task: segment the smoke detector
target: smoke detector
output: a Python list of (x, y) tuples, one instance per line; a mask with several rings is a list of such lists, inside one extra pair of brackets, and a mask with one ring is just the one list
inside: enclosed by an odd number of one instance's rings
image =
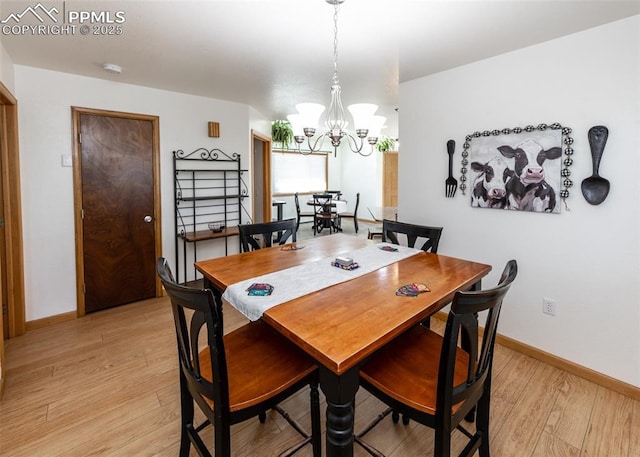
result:
[(103, 66), (104, 70), (108, 72), (109, 73), (115, 74), (119, 74), (122, 72), (122, 68), (118, 65), (110, 63), (105, 63)]

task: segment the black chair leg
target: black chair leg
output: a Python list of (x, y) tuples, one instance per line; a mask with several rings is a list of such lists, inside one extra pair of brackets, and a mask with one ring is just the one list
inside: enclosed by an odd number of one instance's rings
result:
[(318, 382), (312, 382), (310, 386), (311, 412), (312, 443), (313, 453), (313, 457), (321, 457), (322, 453), (322, 440), (321, 429), (320, 406)]
[(193, 400), (186, 386), (186, 381), (182, 373), (180, 373), (181, 410), (181, 439), (180, 444), (179, 457), (189, 457), (191, 442), (189, 436), (189, 429), (193, 430), (194, 410), (194, 405)]
[[(490, 404), (490, 395), (485, 390), (485, 393), (478, 403), (476, 410), (476, 433), (481, 435), (481, 441), (479, 449), (479, 453), (480, 457), (490, 457), (489, 448), (489, 426)], [(488, 383), (488, 389), (490, 389), (490, 383)]]
[(435, 429), (434, 457), (451, 457), (451, 430), (448, 428), (443, 426)]

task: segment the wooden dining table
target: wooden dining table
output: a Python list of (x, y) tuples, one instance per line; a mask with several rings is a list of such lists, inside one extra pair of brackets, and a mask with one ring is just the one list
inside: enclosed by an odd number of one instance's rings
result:
[[(450, 302), (456, 291), (479, 288), (481, 279), (492, 269), (489, 265), (433, 253), (421, 252), (353, 279), (304, 295), (273, 307), (264, 312), (261, 319), (315, 359), (319, 367), (320, 386), (326, 398), (326, 456), (353, 456), (354, 430), (354, 403), (359, 384), (359, 367), (370, 356), (401, 334)], [(366, 246), (375, 242), (363, 238), (340, 234), (297, 242), (297, 250), (286, 250), (279, 246), (213, 259), (195, 262), (196, 269), (204, 275), (205, 286), (212, 289), (217, 300), (221, 300), (222, 293), (232, 284), (262, 275), (340, 255)], [(424, 283), (431, 290), (414, 297), (396, 295), (396, 289), (409, 283)]]

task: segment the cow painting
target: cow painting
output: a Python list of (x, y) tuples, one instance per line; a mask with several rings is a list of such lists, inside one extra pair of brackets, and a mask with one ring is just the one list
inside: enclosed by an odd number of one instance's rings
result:
[(545, 131), (512, 132), (501, 134), (492, 134), (473, 137), (468, 146), (468, 158), (470, 201), (472, 207), (553, 213), (560, 213), (560, 201), (563, 134), (559, 128)]
[(535, 140), (528, 139), (513, 147), (506, 144), (497, 148), (505, 158), (514, 159), (513, 170), (515, 174), (514, 179), (509, 180), (507, 187), (507, 206), (511, 209), (544, 212), (551, 212), (555, 209), (557, 201), (554, 189), (546, 182), (544, 165), (545, 161), (559, 159), (563, 150), (559, 147), (552, 147), (544, 150)]
[(496, 156), (484, 163), (475, 161), (471, 163), (471, 169), (478, 174), (473, 183), (471, 198), (471, 206), (489, 208), (505, 208), (507, 200), (506, 182), (513, 177), (513, 173), (509, 169), (505, 160), (500, 156)]

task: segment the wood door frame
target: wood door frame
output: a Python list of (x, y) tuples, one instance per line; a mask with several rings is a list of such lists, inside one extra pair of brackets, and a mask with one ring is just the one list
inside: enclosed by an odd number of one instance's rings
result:
[[(25, 333), (25, 302), (23, 240), (22, 221), (18, 125), (18, 102), (5, 85), (0, 82), (0, 127), (2, 131), (0, 138), (0, 158), (2, 165), (3, 206), (5, 222), (5, 239), (0, 241), (4, 243), (6, 248), (5, 272), (7, 279), (8, 320), (9, 338), (19, 336)], [(4, 351), (4, 346), (1, 342), (0, 351)], [(5, 363), (1, 363), (4, 372)]]
[[(85, 114), (98, 116), (113, 117), (136, 120), (143, 120), (152, 122), (153, 140), (152, 148), (153, 160), (154, 225), (155, 239), (155, 247), (156, 259), (162, 255), (161, 204), (160, 173), (159, 128), (159, 116), (157, 116), (95, 109), (72, 106), (71, 111), (72, 118), (73, 170), (74, 215), (75, 233), (77, 317), (85, 316), (84, 271), (84, 251), (82, 213), (82, 180), (81, 157), (81, 146), (79, 141), (80, 123), (80, 115)], [(162, 296), (162, 285), (157, 275), (155, 279), (156, 287), (156, 297)]]
[[(8, 339), (25, 334), (25, 299), (23, 243), (21, 198), (18, 123), (17, 100), (5, 85), (0, 81), (0, 159), (1, 163), (0, 174), (2, 189), (2, 206), (4, 221), (4, 239), (0, 240), (4, 245), (5, 256), (0, 267), (0, 273), (6, 277)], [(2, 398), (6, 383), (6, 362), (4, 341), (3, 316), (0, 310), (0, 398)]]
[[(263, 191), (264, 201), (262, 202), (263, 208), (263, 216), (265, 221), (271, 221), (271, 217), (272, 207), (271, 202), (272, 198), (271, 185), (271, 138), (261, 134), (252, 129), (251, 132), (251, 163), (252, 177), (255, 172), (254, 159), (255, 151), (254, 144), (256, 140), (263, 144), (263, 168), (262, 172), (263, 176)], [(255, 212), (252, 210), (252, 219), (255, 219)], [(252, 207), (255, 205), (254, 199)], [(253, 178), (251, 181), (253, 186)], [(256, 195), (254, 191), (252, 195)]]

